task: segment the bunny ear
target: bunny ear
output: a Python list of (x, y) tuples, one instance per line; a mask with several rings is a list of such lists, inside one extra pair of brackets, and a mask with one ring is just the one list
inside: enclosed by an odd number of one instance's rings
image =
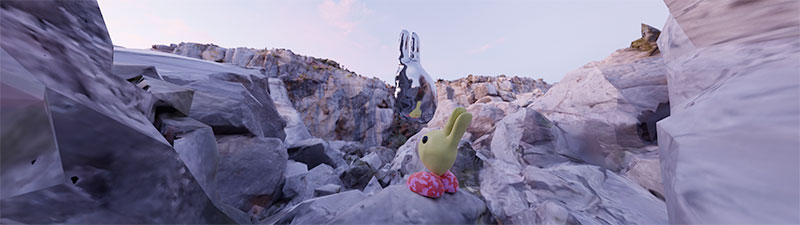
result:
[(402, 62), (404, 58), (409, 60), (410, 56), (410, 49), (409, 42), (410, 36), (408, 31), (404, 30), (402, 30), (400, 36), (399, 44), (400, 56), (399, 58), (401, 62)]
[(411, 47), (410, 54), (412, 59), (419, 60), (420, 58), (419, 50), (420, 44), (420, 40), (418, 35), (414, 32), (413, 31), (411, 38)]

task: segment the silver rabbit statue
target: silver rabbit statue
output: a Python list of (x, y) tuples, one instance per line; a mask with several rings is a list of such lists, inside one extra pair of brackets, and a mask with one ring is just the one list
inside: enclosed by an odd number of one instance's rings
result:
[(400, 53), (399, 60), (400, 64), (395, 79), (395, 93), (396, 102), (394, 107), (396, 112), (407, 117), (411, 120), (415, 120), (423, 124), (428, 122), (433, 118), (437, 105), (437, 100), (436, 87), (434, 82), (422, 66), (420, 62), (420, 40), (417, 34), (402, 30), (400, 37)]

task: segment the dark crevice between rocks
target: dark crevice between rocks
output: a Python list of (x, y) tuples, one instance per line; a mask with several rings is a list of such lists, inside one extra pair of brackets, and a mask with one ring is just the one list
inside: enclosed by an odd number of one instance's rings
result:
[(174, 130), (169, 127), (165, 126), (164, 125), (162, 117), (170, 118), (171, 117), (180, 117), (178, 111), (174, 108), (160, 101), (156, 105), (154, 109), (155, 118), (153, 124), (154, 126), (162, 135), (168, 142), (169, 144), (174, 146), (174, 140), (178, 139), (177, 134), (178, 136), (178, 131)]
[(637, 125), (637, 132), (641, 140), (647, 143), (657, 144), (657, 134), (656, 123), (670, 115), (670, 106), (669, 102), (659, 103), (655, 112), (651, 110), (647, 110), (641, 113), (637, 118), (640, 121)]
[(665, 201), (665, 197), (661, 194), (656, 191), (652, 190), (653, 189), (648, 189), (648, 192), (659, 199), (663, 201)]
[(36, 161), (36, 159), (35, 159), (31, 161), (31, 165), (33, 165)]
[(249, 137), (254, 137), (256, 136), (245, 127), (232, 126), (228, 125), (214, 125), (210, 127), (212, 128), (212, 130), (215, 135), (241, 135)]
[(73, 184), (77, 184), (75, 183), (80, 179), (76, 176), (74, 176), (70, 178)]

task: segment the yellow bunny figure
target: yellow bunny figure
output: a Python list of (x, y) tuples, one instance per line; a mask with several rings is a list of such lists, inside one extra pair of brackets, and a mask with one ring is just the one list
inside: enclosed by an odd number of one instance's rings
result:
[(407, 184), (412, 191), (421, 195), (429, 197), (439, 197), (445, 192), (453, 193), (457, 190), (458, 184), (456, 177), (449, 170), (453, 165), (456, 159), (458, 153), (457, 148), (460, 141), (467, 128), (471, 124), (472, 114), (467, 112), (464, 108), (459, 107), (453, 111), (444, 129), (431, 131), (424, 135), (418, 145), (418, 154), (421, 161), (430, 172), (419, 172), (411, 175), (407, 181)]

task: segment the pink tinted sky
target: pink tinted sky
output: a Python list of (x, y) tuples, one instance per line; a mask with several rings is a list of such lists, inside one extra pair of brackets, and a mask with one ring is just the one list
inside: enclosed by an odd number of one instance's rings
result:
[(469, 74), (522, 76), (545, 79), (549, 83), (559, 81), (564, 74), (591, 61), (600, 60), (615, 50), (628, 46), (630, 42), (640, 36), (639, 23), (645, 23), (661, 29), (669, 13), (661, 0), (572, 0), (550, 1), (389, 1), (323, 0), (279, 1), (141, 0), (100, 0), (99, 4), (114, 45), (132, 48), (148, 48), (152, 45), (185, 42), (213, 43), (225, 47), (288, 48), (299, 54), (336, 60), (351, 70), (368, 77), (377, 77), (392, 84), (398, 63), (397, 40), (402, 28), (420, 34), (422, 65), (434, 79), (455, 79)]

